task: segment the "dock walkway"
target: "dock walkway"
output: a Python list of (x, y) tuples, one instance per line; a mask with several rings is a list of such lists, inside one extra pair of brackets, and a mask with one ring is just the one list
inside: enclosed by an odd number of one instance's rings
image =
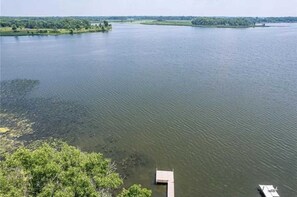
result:
[(163, 183), (167, 184), (167, 197), (174, 197), (174, 175), (173, 171), (166, 171), (156, 170), (156, 183)]

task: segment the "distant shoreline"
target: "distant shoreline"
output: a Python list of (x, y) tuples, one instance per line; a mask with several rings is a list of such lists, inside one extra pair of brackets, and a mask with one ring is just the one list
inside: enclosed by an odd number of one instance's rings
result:
[(0, 17), (0, 36), (42, 36), (61, 35), (70, 34), (68, 35), (77, 34), (99, 32), (109, 32), (112, 28), (108, 21), (112, 22), (150, 25), (179, 26), (185, 26), (207, 28), (245, 28), (268, 27), (275, 27), (272, 25), (265, 25), (272, 23), (297, 23), (297, 17), (206, 17), (184, 16), (108, 16), (97, 16), (55, 17)]
[(23, 29), (15, 31), (11, 30), (11, 28), (0, 28), (0, 36), (47, 36), (66, 35), (81, 34), (86, 33), (105, 32), (109, 31), (113, 28), (110, 27), (108, 28), (103, 30), (101, 29), (89, 29), (73, 30), (73, 31), (65, 29), (56, 29), (58, 30), (50, 29)]
[[(168, 21), (146, 21), (138, 22), (140, 24), (145, 25), (156, 25), (173, 26), (187, 26), (194, 27), (211, 28), (248, 28), (265, 27), (269, 27), (271, 26), (263, 25), (257, 25), (241, 26), (221, 25), (194, 25), (190, 22), (192, 21), (181, 21), (183, 20), (177, 21), (172, 21), (166, 20)], [(134, 23), (138, 23), (136, 22), (134, 22)]]
[(97, 23), (93, 23), (89, 20), (79, 18), (63, 17), (0, 17), (0, 36), (30, 36), (39, 35), (37, 36), (46, 35), (56, 35), (71, 34), (69, 35), (76, 34), (86, 33), (101, 32), (105, 32), (111, 30), (112, 26), (106, 21), (96, 21)]

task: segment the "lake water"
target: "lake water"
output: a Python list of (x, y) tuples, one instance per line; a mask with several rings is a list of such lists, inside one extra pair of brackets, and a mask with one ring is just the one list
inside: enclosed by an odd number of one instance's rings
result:
[[(123, 153), (140, 155), (141, 161), (136, 164), (126, 180), (127, 184), (136, 183), (152, 188), (155, 196), (165, 196), (166, 186), (154, 186), (155, 169), (174, 169), (175, 177), (176, 196), (183, 197), (253, 197), (260, 196), (256, 188), (260, 184), (272, 184), (278, 186), (281, 197), (297, 197), (297, 24), (280, 25), (283, 27), (235, 29), (203, 28), (114, 24), (112, 32), (75, 35), (20, 37), (1, 37), (1, 80), (20, 79), (34, 79), (40, 81), (40, 85), (31, 93), (29, 97), (50, 98), (67, 102), (75, 102), (87, 108), (86, 122), (68, 134), (65, 139), (84, 150), (103, 152), (102, 147), (116, 149), (118, 153), (109, 155), (116, 157)], [(63, 115), (59, 119), (63, 123)]]

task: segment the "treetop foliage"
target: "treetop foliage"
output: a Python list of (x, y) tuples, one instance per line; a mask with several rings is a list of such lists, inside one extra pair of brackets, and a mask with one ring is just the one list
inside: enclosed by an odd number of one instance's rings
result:
[(152, 193), (151, 191), (145, 188), (141, 188), (141, 185), (135, 185), (137, 184), (133, 185), (128, 189), (123, 189), (122, 193), (117, 197), (150, 197)]
[[(1, 196), (6, 197), (24, 196), (29, 197), (46, 197), (50, 196), (65, 197), (83, 197), (87, 196), (92, 197), (98, 197), (111, 196), (111, 192), (121, 186), (123, 182), (110, 160), (104, 158), (101, 154), (95, 153), (86, 153), (79, 150), (62, 142), (58, 143), (43, 143), (34, 148), (27, 148), (23, 147), (18, 149), (14, 153), (5, 155), (4, 160), (0, 161), (0, 192)], [(134, 197), (136, 193), (140, 197), (149, 197), (151, 193), (149, 190), (141, 188), (137, 185), (131, 187), (132, 189), (125, 190), (118, 196), (123, 197)]]

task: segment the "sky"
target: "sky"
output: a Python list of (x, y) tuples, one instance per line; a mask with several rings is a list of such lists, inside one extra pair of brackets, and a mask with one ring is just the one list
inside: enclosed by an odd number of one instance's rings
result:
[(1, 0), (1, 16), (130, 16), (134, 15), (147, 16), (167, 16), (171, 15), (178, 16), (261, 16), (297, 16), (297, 0)]

